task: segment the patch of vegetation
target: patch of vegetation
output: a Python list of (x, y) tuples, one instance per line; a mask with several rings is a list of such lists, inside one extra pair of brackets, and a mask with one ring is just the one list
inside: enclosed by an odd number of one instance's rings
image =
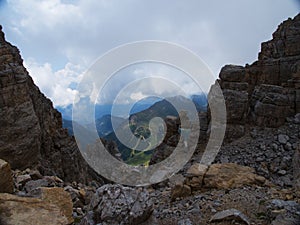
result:
[(144, 151), (136, 153), (129, 158), (128, 159), (126, 162), (127, 164), (135, 166), (141, 165), (148, 166), (149, 164), (149, 162), (151, 158), (153, 151)]

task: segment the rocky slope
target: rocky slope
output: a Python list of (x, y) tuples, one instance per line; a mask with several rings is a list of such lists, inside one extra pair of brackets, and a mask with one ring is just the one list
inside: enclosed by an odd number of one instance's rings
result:
[[(209, 113), (200, 113), (201, 134), (204, 138), (200, 140), (197, 150), (190, 161), (180, 172), (164, 182), (144, 188), (132, 188), (119, 185), (103, 185), (94, 181), (88, 185), (78, 182), (67, 182), (59, 178), (71, 181), (76, 178), (89, 174), (88, 169), (80, 157), (74, 142), (61, 127), (61, 116), (53, 108), (51, 102), (42, 95), (34, 84), (23, 66), (18, 50), (5, 41), (3, 32), (0, 41), (0, 120), (2, 128), (0, 132), (0, 156), (11, 163), (13, 172), (7, 162), (0, 160), (0, 192), (14, 192), (14, 195), (0, 193), (0, 224), (28, 224), (31, 216), (35, 216), (35, 224), (68, 224), (72, 223), (84, 225), (107, 224), (160, 224), (173, 225), (213, 224), (283, 225), (300, 225), (300, 115), (299, 106), (300, 74), (300, 14), (282, 23), (273, 35), (273, 40), (263, 43), (258, 60), (251, 65), (241, 66), (228, 65), (221, 69), (219, 82), (222, 88), (226, 102), (228, 123), (225, 141), (213, 165), (203, 165), (199, 164), (209, 131)], [(167, 136), (161, 148), (157, 148), (152, 160), (153, 164), (160, 161), (172, 153), (172, 148), (178, 144), (178, 119), (169, 116), (166, 120), (168, 127)], [(27, 167), (35, 167), (41, 171), (30, 169), (22, 170)]]
[[(211, 191), (206, 192), (201, 189), (199, 198), (213, 198), (211, 208), (206, 209), (203, 205), (194, 200), (198, 195), (193, 189), (207, 186), (210, 182), (202, 178), (207, 171), (199, 171), (199, 175), (190, 177), (189, 170), (200, 161), (204, 148), (203, 141), (209, 137), (210, 118), (209, 113), (199, 115), (201, 123), (202, 135), (195, 153), (191, 160), (179, 174), (183, 175), (178, 184), (173, 187), (169, 185), (171, 198), (173, 194), (182, 197), (171, 204), (167, 203), (163, 204), (159, 203), (158, 211), (153, 212), (162, 225), (161, 218), (168, 218), (171, 224), (187, 216), (190, 220), (187, 224), (197, 224), (197, 220), (205, 225), (209, 220), (202, 218), (213, 212), (235, 206), (251, 218), (252, 224), (300, 224), (299, 217), (294, 215), (299, 214), (299, 206), (293, 209), (294, 217), (290, 215), (284, 205), (299, 202), (299, 189), (300, 159), (299, 155), (300, 143), (300, 113), (299, 109), (300, 94), (300, 14), (293, 19), (289, 19), (280, 24), (274, 34), (272, 40), (262, 43), (261, 51), (257, 61), (250, 65), (243, 66), (227, 65), (221, 69), (218, 82), (222, 88), (226, 104), (227, 114), (227, 124), (225, 140), (214, 163), (233, 163), (254, 168), (256, 173), (260, 175), (270, 183), (272, 187), (264, 188), (251, 188), (246, 191), (238, 188), (226, 188), (231, 193), (241, 194), (241, 199), (231, 199), (234, 203), (229, 203), (227, 194), (216, 191), (213, 195)], [(162, 149), (158, 148), (155, 151), (151, 161), (156, 163), (162, 160), (172, 153), (171, 137)], [(274, 188), (281, 193), (280, 201), (285, 200), (295, 200), (275, 207), (264, 203), (260, 205), (257, 201), (278, 203), (276, 194), (271, 192)], [(225, 188), (233, 172), (226, 169), (228, 173), (218, 183)], [(198, 217), (194, 215), (186, 216), (187, 212), (195, 210), (202, 212), (207, 210), (206, 215)], [(169, 136), (178, 135), (175, 125), (169, 125)], [(272, 210), (268, 212), (267, 208), (271, 209), (280, 210), (288, 213), (280, 215), (269, 214)], [(180, 199), (187, 196), (193, 196), (184, 201)], [(265, 219), (259, 217), (258, 213), (264, 214)], [(223, 200), (228, 202), (224, 205), (218, 202)], [(164, 194), (159, 194), (159, 198), (164, 199)], [(168, 187), (168, 182), (163, 184)], [(159, 188), (164, 189), (162, 184)], [(208, 192), (210, 197), (205, 196)], [(213, 167), (219, 164), (212, 164)]]
[(43, 174), (52, 175), (56, 175), (66, 180), (79, 180), (83, 182), (92, 178), (89, 174), (94, 173), (88, 167), (80, 154), (74, 139), (68, 136), (67, 130), (62, 128), (62, 121), (61, 114), (53, 108), (52, 102), (42, 94), (29, 75), (23, 65), (23, 61), (17, 48), (6, 41), (1, 26), (0, 33), (0, 122), (1, 126), (0, 133), (0, 158), (8, 161), (13, 169), (38, 168)]

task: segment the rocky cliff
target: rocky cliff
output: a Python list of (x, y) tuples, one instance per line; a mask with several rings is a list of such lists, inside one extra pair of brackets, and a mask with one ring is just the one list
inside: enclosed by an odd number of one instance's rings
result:
[(53, 108), (52, 102), (42, 94), (29, 75), (23, 65), (23, 61), (17, 48), (6, 41), (0, 26), (0, 122), (1, 126), (0, 133), (0, 158), (4, 159), (10, 163), (13, 169), (38, 168), (44, 175), (56, 175), (66, 180), (72, 181), (75, 180), (83, 182), (90, 178), (89, 174), (94, 173), (89, 168), (81, 156), (74, 139), (68, 136), (67, 130), (62, 128), (62, 121), (61, 114)]
[(263, 127), (278, 127), (285, 122), (286, 117), (293, 115), (300, 112), (300, 14), (293, 19), (289, 19), (278, 26), (278, 28), (273, 34), (273, 39), (261, 44), (261, 52), (259, 53), (258, 60), (251, 65), (242, 66), (230, 65), (226, 65), (221, 69), (218, 81), (223, 91), (226, 103), (228, 124), (227, 129), (227, 138), (234, 139), (245, 135), (245, 124), (257, 125)]

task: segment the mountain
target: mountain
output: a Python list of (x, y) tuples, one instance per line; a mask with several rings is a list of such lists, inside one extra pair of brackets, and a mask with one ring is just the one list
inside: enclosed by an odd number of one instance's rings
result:
[[(99, 137), (102, 137), (107, 135), (113, 131), (113, 123), (115, 127), (118, 127), (126, 120), (123, 118), (109, 115), (105, 115), (95, 121), (96, 125), (96, 127)], [(87, 128), (89, 129), (89, 128), (94, 125), (88, 124), (90, 125), (86, 125)]]
[[(206, 96), (204, 95), (202, 96), (194, 95), (194, 101), (197, 103), (198, 107), (189, 99), (185, 97), (181, 96), (176, 96), (167, 98), (159, 101), (155, 103), (147, 109), (137, 113), (131, 114), (129, 118), (130, 122), (128, 126), (128, 120), (124, 121), (119, 127), (117, 132), (123, 133), (127, 133), (126, 129), (130, 126), (131, 132), (135, 134), (137, 138), (140, 137), (147, 138), (150, 133), (149, 127), (149, 123), (152, 118), (159, 117), (164, 119), (168, 116), (178, 117), (178, 111), (185, 110), (189, 111), (192, 105), (197, 109), (202, 109), (206, 103)], [(131, 158), (132, 154), (134, 153), (134, 149), (132, 149), (126, 146), (119, 140), (114, 131), (103, 138), (107, 140), (114, 141), (117, 145), (119, 150), (122, 155), (122, 159), (128, 163), (141, 164), (145, 163), (151, 158), (151, 154), (153, 150), (152, 144), (148, 142), (147, 146), (141, 146), (141, 143), (130, 143), (137, 148), (136, 149), (140, 147), (147, 150), (145, 154), (144, 153), (136, 154), (139, 160)], [(175, 106), (180, 107), (176, 110)], [(146, 160), (145, 162), (142, 160)]]
[[(107, 135), (113, 131), (113, 129), (112, 120), (116, 127), (119, 127), (125, 120), (124, 118), (111, 116), (109, 115), (105, 115), (95, 121), (96, 127), (99, 137), (102, 137)], [(73, 123), (75, 123), (78, 125), (76, 126), (81, 126), (82, 128), (88, 130), (85, 132), (88, 132), (89, 129), (93, 129), (93, 124), (81, 125), (80, 125), (76, 122), (73, 121), (73, 122), (71, 120), (63, 119), (63, 127), (67, 129), (69, 134), (69, 135), (73, 136), (74, 135), (73, 128)]]
[[(194, 101), (187, 98), (183, 96), (179, 96), (169, 97), (160, 101), (157, 102), (147, 109), (142, 111), (138, 113), (135, 113), (130, 116), (130, 119), (133, 119), (137, 121), (142, 121), (146, 122), (151, 120), (152, 118), (157, 117), (165, 118), (168, 116), (178, 116), (178, 112), (181, 110), (189, 110), (191, 107), (191, 103), (193, 102), (196, 109), (198, 108), (199, 109), (203, 108), (207, 105), (206, 101), (204, 97), (198, 95), (194, 95)], [(179, 109), (176, 109), (175, 106), (179, 106)]]
[(144, 98), (135, 103), (132, 107), (130, 111), (130, 115), (143, 111), (149, 108), (157, 102), (161, 101), (162, 99), (158, 97), (153, 96), (149, 96), (149, 97)]
[(62, 120), (62, 125), (64, 129), (65, 127), (68, 131), (68, 133), (70, 136), (74, 136), (73, 129), (73, 125), (71, 120), (63, 119)]
[(196, 107), (197, 111), (206, 111), (207, 109), (208, 102), (207, 101), (207, 95), (203, 93), (197, 95), (193, 95), (189, 98), (192, 100)]
[(81, 155), (74, 139), (69, 136), (66, 129), (62, 128), (62, 118), (60, 113), (53, 108), (52, 102), (41, 93), (39, 89), (34, 83), (32, 79), (23, 65), (23, 61), (17, 48), (6, 41), (0, 25), (0, 122), (1, 126), (0, 133), (0, 157), (10, 163), (12, 169), (20, 169), (33, 168), (38, 169), (43, 175), (55, 175), (68, 181), (76, 181), (84, 183), (94, 178), (98, 179), (94, 174)]
[[(143, 111), (152, 106), (156, 102), (161, 100), (161, 99), (154, 97), (149, 97), (139, 101), (132, 105), (132, 104), (98, 104), (95, 105), (95, 118), (96, 120), (101, 119), (101, 118), (112, 114), (112, 107), (114, 107), (114, 111), (113, 115), (117, 117), (121, 117), (125, 118), (129, 116), (127, 112), (129, 112), (130, 115), (136, 113)], [(64, 107), (60, 106), (57, 106), (56, 109), (61, 113), (63, 118), (67, 120), (72, 120), (72, 105), (69, 105)], [(82, 121), (77, 121), (80, 122)]]

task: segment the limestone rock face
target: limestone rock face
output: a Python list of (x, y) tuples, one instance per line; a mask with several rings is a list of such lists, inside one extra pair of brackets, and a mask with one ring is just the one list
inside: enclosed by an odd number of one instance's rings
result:
[(29, 75), (23, 65), (23, 61), (16, 47), (5, 41), (4, 34), (1, 26), (0, 33), (0, 122), (1, 126), (0, 133), (0, 158), (8, 161), (13, 169), (21, 169), (37, 167), (44, 175), (56, 175), (66, 180), (70, 181), (75, 180), (83, 182), (89, 178), (87, 165), (81, 156), (74, 139), (68, 136), (67, 131), (62, 128), (62, 121), (61, 114), (53, 108), (52, 102), (42, 94)]
[(253, 117), (257, 125), (262, 126), (273, 127), (277, 127), (281, 125), (285, 122), (285, 118), (290, 115), (294, 114), (294, 109), (292, 108), (294, 100), (294, 96), (289, 96), (289, 90), (280, 86), (262, 84), (255, 87), (252, 96), (251, 104), (253, 108)]
[(1, 159), (0, 160), (0, 193), (13, 193), (14, 189), (13, 180), (12, 172), (9, 163)]
[(240, 137), (244, 135), (244, 128), (245, 124), (253, 123), (258, 126), (277, 127), (281, 125), (285, 122), (285, 118), (299, 113), (300, 107), (300, 13), (293, 19), (289, 19), (283, 22), (274, 33), (272, 40), (262, 43), (260, 52), (257, 61), (250, 65), (243, 66), (227, 65), (221, 69), (218, 82), (223, 90), (223, 94), (226, 102), (228, 127), (226, 134), (227, 139), (231, 140)]

